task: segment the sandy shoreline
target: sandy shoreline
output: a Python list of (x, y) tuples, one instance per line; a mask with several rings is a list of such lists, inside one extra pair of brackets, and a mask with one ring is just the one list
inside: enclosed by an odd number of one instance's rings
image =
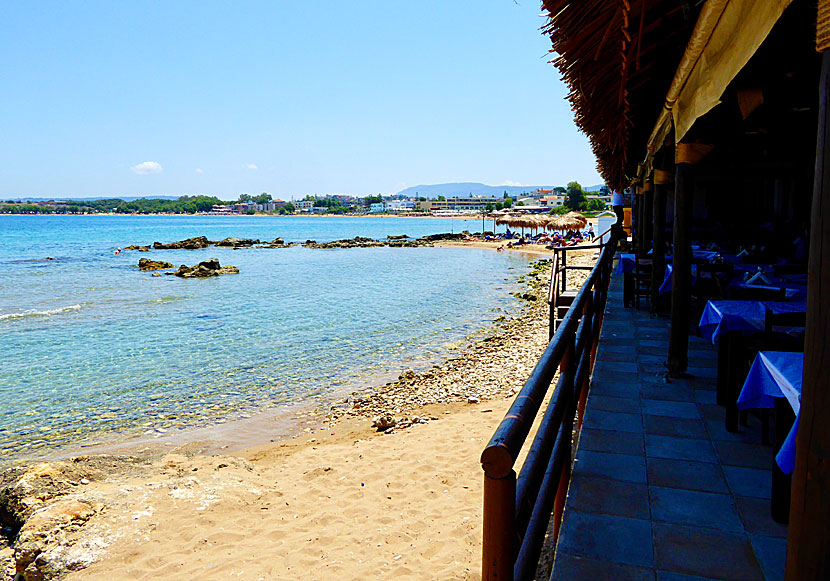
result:
[[(399, 380), (311, 416), (306, 432), (231, 455), (213, 456), (199, 454), (198, 442), (178, 447), (172, 452), (143, 459), (119, 459), (115, 468), (99, 469), (97, 457), (52, 463), (6, 477), (0, 488), (12, 481), (23, 513), (38, 513), (24, 525), (16, 544), (18, 565), (28, 565), (30, 574), (82, 569), (68, 579), (217, 579), (231, 577), (254, 579), (338, 578), (355, 579), (472, 579), (480, 576), (481, 508), (482, 472), (477, 458), (547, 342), (546, 273), (527, 276), (537, 300), (526, 300), (521, 311), (501, 322), (467, 350), (421, 374), (404, 374)], [(392, 415), (398, 426), (385, 434), (370, 428), (373, 416)], [(10, 572), (15, 554), (0, 541), (0, 571)], [(37, 493), (47, 481), (56, 494), (40, 500)], [(592, 263), (593, 251), (584, 251), (578, 262)], [(521, 249), (550, 256), (550, 251), (533, 247)], [(466, 246), (492, 247), (493, 243), (457, 243)]]

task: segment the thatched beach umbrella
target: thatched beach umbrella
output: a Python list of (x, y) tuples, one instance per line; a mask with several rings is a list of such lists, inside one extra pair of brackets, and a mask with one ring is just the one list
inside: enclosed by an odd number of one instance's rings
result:
[(551, 216), (546, 224), (546, 228), (551, 231), (556, 230), (562, 231), (575, 230), (581, 230), (587, 223), (587, 218), (576, 212), (569, 212), (568, 214)]

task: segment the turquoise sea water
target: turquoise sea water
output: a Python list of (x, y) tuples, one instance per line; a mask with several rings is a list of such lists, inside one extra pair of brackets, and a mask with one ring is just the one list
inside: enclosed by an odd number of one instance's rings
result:
[[(330, 400), (354, 390), (381, 384), (407, 368), (424, 369), (448, 352), (449, 347), (490, 323), (515, 302), (516, 279), (526, 272), (527, 258), (513, 254), (466, 248), (383, 248), (330, 250), (209, 248), (112, 254), (117, 247), (173, 241), (200, 235), (216, 240), (230, 236), (297, 241), (406, 234), (412, 237), (448, 231), (480, 230), (481, 221), (378, 218), (311, 218), (64, 216), (0, 216), (0, 459), (34, 458), (46, 450), (75, 445), (94, 435), (117, 433), (124, 436), (153, 428), (182, 429), (268, 407)], [(141, 256), (189, 266), (210, 257), (239, 268), (241, 273), (202, 280), (156, 277), (135, 267)]]

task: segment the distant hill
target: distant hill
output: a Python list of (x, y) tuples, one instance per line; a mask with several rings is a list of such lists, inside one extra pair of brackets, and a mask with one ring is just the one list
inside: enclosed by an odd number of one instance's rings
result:
[(13, 198), (1, 198), (4, 200), (8, 199), (20, 202), (46, 202), (51, 200), (58, 201), (71, 201), (69, 202), (95, 201), (111, 199), (118, 199), (129, 202), (144, 198), (145, 199), (178, 200), (180, 196), (139, 196), (127, 197), (112, 195), (114, 196), (85, 197), (83, 198), (71, 198), (59, 196), (33, 198), (35, 197)]
[(588, 187), (583, 187), (583, 190), (587, 192), (597, 192), (606, 184), (599, 184), (601, 185), (597, 185)]
[[(409, 197), (417, 197), (435, 198), (440, 195), (445, 197), (482, 196), (490, 196), (501, 197), (505, 191), (512, 196), (532, 192), (538, 189), (551, 189), (556, 186), (545, 185), (513, 186), (492, 186), (475, 182), (456, 182), (452, 183), (413, 186), (400, 191), (398, 195)], [(598, 191), (601, 185), (585, 188), (586, 191)]]
[(463, 196), (492, 196), (501, 197), (505, 191), (512, 196), (523, 193), (528, 193), (540, 188), (549, 189), (553, 186), (491, 186), (480, 183), (470, 182), (457, 182), (452, 183), (412, 186), (397, 193), (409, 197), (419, 196), (429, 198), (435, 198), (440, 195), (448, 197)]

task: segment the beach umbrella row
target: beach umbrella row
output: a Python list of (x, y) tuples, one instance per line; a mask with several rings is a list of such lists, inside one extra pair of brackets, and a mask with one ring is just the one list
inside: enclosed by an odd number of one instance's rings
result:
[(540, 228), (544, 228), (551, 231), (557, 230), (561, 231), (574, 230), (580, 230), (586, 226), (588, 221), (584, 216), (577, 212), (569, 212), (568, 214), (562, 215), (539, 215), (521, 214), (517, 215), (505, 214), (495, 219), (497, 224), (507, 225), (512, 228), (529, 228), (535, 230)]

